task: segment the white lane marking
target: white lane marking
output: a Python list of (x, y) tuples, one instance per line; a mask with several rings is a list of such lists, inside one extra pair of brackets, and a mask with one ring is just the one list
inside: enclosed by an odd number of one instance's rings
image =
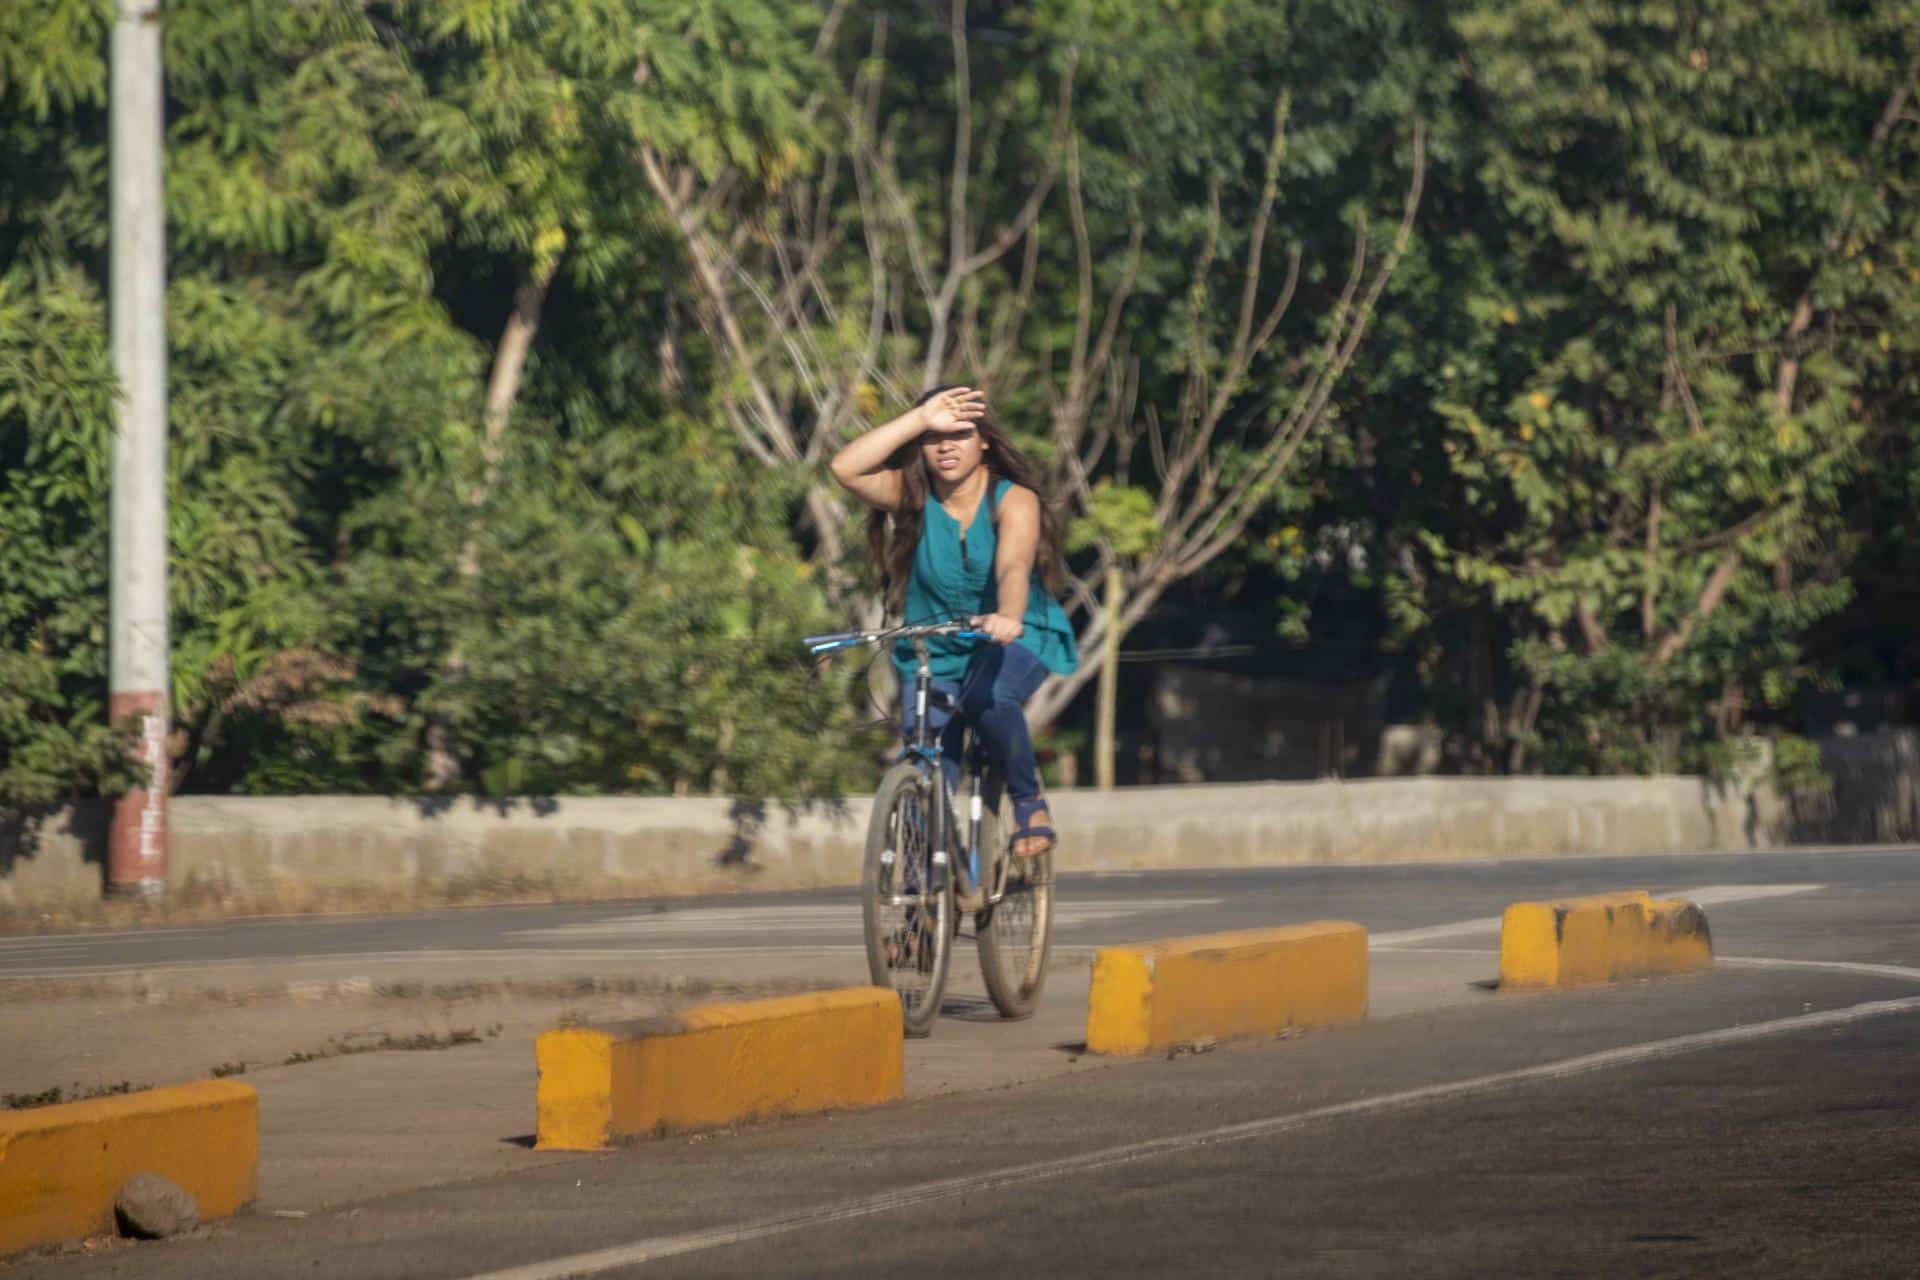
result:
[[(655, 938), (689, 935), (747, 933), (816, 933), (858, 937), (862, 928), (859, 904), (699, 908), (675, 911), (647, 912), (549, 928), (513, 931), (506, 936), (511, 939), (559, 941), (577, 939)], [(1055, 928), (1065, 929), (1141, 915), (1220, 906), (1221, 898), (1141, 898), (1137, 899), (1058, 901), (1054, 918)]]
[(661, 1237), (474, 1276), (469, 1280), (553, 1280), (596, 1275), (659, 1260), (903, 1209), (930, 1202), (950, 1204), (955, 1196), (992, 1191), (1019, 1184), (1083, 1174), (1205, 1147), (1265, 1138), (1323, 1122), (1357, 1115), (1403, 1110), (1543, 1081), (1552, 1081), (1762, 1039), (1920, 1011), (1920, 997), (1908, 997), (1698, 1033), (1592, 1053), (1545, 1064), (1396, 1092), (1187, 1134), (1112, 1147), (1090, 1153), (950, 1178), (733, 1226)]
[[(844, 945), (797, 945), (591, 949), (422, 950), (240, 958), (166, 965), (79, 965), (23, 970), (0, 970), (0, 982), (85, 977), (187, 975), (279, 965), (309, 969), (398, 962), (470, 964), (478, 960), (620, 960), (748, 955), (865, 953), (863, 944)], [(514, 974), (538, 979), (541, 975)]]
[(1704, 906), (1769, 899), (1821, 891), (1828, 887), (1824, 884), (1796, 883), (1761, 885), (1712, 885), (1678, 890), (1657, 892), (1654, 896), (1684, 898), (1700, 906)]
[[(1824, 890), (1825, 884), (1774, 884), (1770, 885), (1714, 885), (1683, 889), (1654, 891), (1655, 897), (1687, 899), (1700, 906), (1719, 905), (1797, 895)], [(1490, 916), (1405, 930), (1370, 935), (1369, 946), (1376, 949), (1397, 947), (1428, 941), (1487, 932), (1497, 932), (1501, 925), (1501, 917)]]
[(1369, 935), (1369, 949), (1388, 949), (1414, 943), (1500, 930), (1501, 917), (1484, 917), (1425, 927)]
[[(1797, 969), (1838, 972), (1853, 975), (1888, 978), (1920, 982), (1920, 968), (1867, 962), (1833, 961), (1759, 957), (1715, 956), (1714, 965), (1765, 970), (1790, 970)], [(1469, 956), (1484, 959), (1491, 958), (1495, 953), (1484, 949), (1417, 947), (1392, 948), (1393, 954)]]
[(1715, 964), (1758, 969), (1802, 969), (1831, 971), (1920, 982), (1920, 968), (1865, 962), (1830, 961), (1778, 958), (1717, 956)]
[[(110, 931), (38, 934), (29, 934), (8, 938), (0, 938), (0, 949), (13, 945), (27, 945), (53, 943), (64, 943), (74, 945), (89, 945), (98, 941), (131, 938), (147, 941), (159, 941), (176, 938), (200, 936), (220, 932), (220, 928), (178, 928), (118, 930)], [(252, 921), (236, 921), (236, 925)]]

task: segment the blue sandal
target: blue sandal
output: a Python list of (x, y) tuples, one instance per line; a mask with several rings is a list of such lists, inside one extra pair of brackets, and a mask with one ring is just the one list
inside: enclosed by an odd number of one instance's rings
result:
[[(1035, 858), (1051, 852), (1057, 843), (1057, 834), (1050, 825), (1032, 825), (1032, 819), (1036, 813), (1049, 810), (1045, 797), (1036, 797), (1031, 800), (1022, 802), (1016, 800), (1014, 807), (1016, 820), (1020, 825), (1010, 838), (1009, 849), (1015, 858)], [(1047, 842), (1040, 848), (1022, 854), (1016, 849), (1020, 841), (1039, 837)]]

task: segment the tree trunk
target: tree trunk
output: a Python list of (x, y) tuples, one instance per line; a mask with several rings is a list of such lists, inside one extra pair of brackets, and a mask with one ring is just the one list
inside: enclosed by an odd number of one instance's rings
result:
[[(483, 475), (467, 500), (476, 514), (455, 567), (461, 579), (470, 580), (478, 573), (478, 509), (484, 506), (496, 483), (504, 451), (505, 436), (549, 288), (558, 264), (558, 255), (526, 274), (515, 295), (498, 347), (486, 394), (481, 445)], [(425, 790), (432, 792), (444, 791), (458, 779), (460, 770), (445, 722), (437, 717), (426, 730)], [(464, 658), (457, 641), (449, 652), (443, 673), (449, 682), (457, 680), (464, 670)]]
[[(469, 497), (470, 506), (477, 510), (486, 503), (496, 482), (504, 451), (505, 435), (558, 261), (558, 257), (527, 273), (516, 292), (498, 347), (488, 386), (483, 417), (482, 454), (483, 467), (482, 480)], [(463, 578), (477, 573), (477, 526), (470, 534), (461, 556), (459, 568)]]
[(1104, 606), (1108, 617), (1115, 622), (1108, 627), (1103, 640), (1103, 663), (1099, 674), (1097, 719), (1095, 747), (1096, 785), (1100, 791), (1111, 791), (1115, 784), (1115, 772), (1118, 654), (1121, 629), (1118, 624), (1124, 601), (1124, 583), (1121, 569), (1116, 565), (1109, 567), (1106, 578)]

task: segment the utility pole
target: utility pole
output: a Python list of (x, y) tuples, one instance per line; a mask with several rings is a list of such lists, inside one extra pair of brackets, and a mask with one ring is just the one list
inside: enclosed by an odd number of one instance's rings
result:
[(119, 799), (112, 814), (108, 864), (108, 891), (155, 896), (166, 889), (170, 661), (167, 574), (167, 437), (165, 287), (164, 120), (160, 0), (117, 0), (110, 69), (110, 317), (112, 361), (120, 389), (112, 457), (109, 717), (115, 725), (134, 719), (140, 728), (135, 752), (150, 775), (144, 785)]

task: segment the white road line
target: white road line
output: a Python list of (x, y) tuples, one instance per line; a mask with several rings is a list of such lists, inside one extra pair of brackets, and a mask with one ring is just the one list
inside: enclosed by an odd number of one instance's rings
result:
[(0, 955), (10, 955), (49, 952), (59, 953), (85, 949), (86, 944), (74, 942), (33, 942), (31, 943), (19, 943), (9, 946), (0, 946)]
[(265, 965), (332, 968), (395, 962), (469, 964), (477, 960), (603, 960), (706, 957), (720, 955), (829, 954), (864, 953), (864, 945), (796, 945), (662, 948), (630, 947), (611, 949), (559, 949), (431, 950), (248, 958), (156, 965), (83, 965), (24, 970), (0, 970), (0, 982), (72, 978), (94, 978), (116, 976), (174, 976), (210, 973), (236, 968), (258, 969)]
[[(817, 933), (859, 937), (860, 909), (856, 903), (781, 907), (728, 908), (720, 907), (641, 913), (548, 928), (509, 932), (509, 939), (556, 941), (576, 939), (661, 938), (691, 935), (749, 933)], [(1221, 898), (1138, 898), (1059, 901), (1055, 913), (1055, 928), (1063, 929), (1149, 914), (1221, 906)]]
[[(1714, 885), (1680, 889), (1655, 891), (1655, 896), (1685, 899), (1701, 906), (1720, 905), (1790, 896), (1820, 891), (1828, 886), (1822, 884), (1777, 884), (1773, 885)], [(1375, 949), (1394, 948), (1416, 943), (1500, 930), (1501, 917), (1490, 916), (1405, 930), (1370, 935), (1369, 946)]]
[[(198, 936), (220, 932), (220, 927), (202, 928), (176, 928), (117, 930), (112, 931), (28, 934), (0, 940), (0, 948), (11, 945), (58, 942), (70, 942), (74, 944), (89, 944), (103, 940), (133, 938), (146, 941)], [(254, 922), (250, 920), (233, 922), (237, 924)]]
[(1701, 906), (1708, 906), (1792, 896), (1820, 891), (1826, 888), (1826, 884), (1795, 883), (1791, 884), (1746, 885), (1712, 885), (1693, 888), (1659, 892), (1654, 896), (1683, 898)]
[(1833, 971), (1865, 976), (1884, 977), (1920, 982), (1920, 968), (1864, 962), (1830, 961), (1777, 958), (1719, 956), (1714, 959), (1717, 965), (1762, 969), (1803, 969)]
[[(1713, 962), (1718, 966), (1771, 970), (1803, 970), (1828, 971), (1870, 977), (1878, 977), (1920, 982), (1920, 967), (1913, 967), (1865, 962), (1831, 961), (1760, 957), (1716, 956)], [(1491, 960), (1498, 953), (1485, 949), (1419, 947), (1391, 948), (1395, 954), (1469, 956)]]
[(1474, 919), (1412, 929), (1369, 935), (1369, 949), (1389, 949), (1415, 943), (1486, 932), (1497, 932), (1502, 924), (1499, 916)]
[(1909, 997), (1681, 1036), (1589, 1054), (1535, 1066), (1416, 1088), (1197, 1132), (1108, 1148), (1090, 1153), (950, 1178), (733, 1226), (660, 1237), (488, 1273), (469, 1280), (555, 1280), (598, 1275), (651, 1262), (931, 1203), (950, 1204), (955, 1196), (999, 1190), (1014, 1185), (1073, 1176), (1206, 1147), (1269, 1137), (1318, 1123), (1367, 1114), (1402, 1110), (1764, 1039), (1920, 1011), (1920, 997)]

